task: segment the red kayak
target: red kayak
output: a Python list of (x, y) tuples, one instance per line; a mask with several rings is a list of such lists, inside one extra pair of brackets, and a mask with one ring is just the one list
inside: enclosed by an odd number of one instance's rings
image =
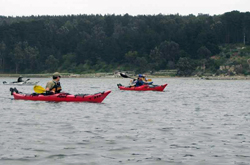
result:
[(20, 100), (25, 100), (40, 101), (44, 101), (63, 102), (88, 102), (101, 103), (107, 96), (111, 91), (107, 91), (94, 94), (84, 94), (74, 95), (66, 93), (61, 93), (50, 95), (39, 94), (35, 93), (31, 94), (26, 94), (20, 93), (15, 89), (17, 88), (11, 88), (10, 90), (15, 99)]
[(125, 90), (140, 91), (163, 91), (166, 86), (167, 86), (167, 84), (161, 85), (144, 85), (136, 87), (132, 86), (130, 86), (126, 87), (121, 85), (122, 84), (117, 84), (118, 88), (121, 90)]

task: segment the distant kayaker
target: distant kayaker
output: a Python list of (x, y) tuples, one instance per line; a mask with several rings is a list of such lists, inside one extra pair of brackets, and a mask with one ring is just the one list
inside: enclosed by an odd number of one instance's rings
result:
[(22, 78), (24, 78), (20, 75), (17, 80), (17, 82), (23, 82)]
[(53, 80), (48, 82), (46, 86), (46, 94), (51, 94), (60, 93), (61, 89), (62, 89), (60, 84), (60, 80), (61, 76), (59, 72), (55, 72), (52, 77), (53, 77)]

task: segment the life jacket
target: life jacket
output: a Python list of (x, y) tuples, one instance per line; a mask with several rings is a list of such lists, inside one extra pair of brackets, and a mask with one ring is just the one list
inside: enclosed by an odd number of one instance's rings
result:
[(60, 93), (60, 92), (62, 89), (60, 83), (61, 82), (57, 82), (53, 81), (54, 83), (54, 85), (50, 91), (54, 91), (56, 93)]
[(143, 80), (137, 80), (136, 84), (135, 85), (136, 87), (141, 86), (144, 84)]

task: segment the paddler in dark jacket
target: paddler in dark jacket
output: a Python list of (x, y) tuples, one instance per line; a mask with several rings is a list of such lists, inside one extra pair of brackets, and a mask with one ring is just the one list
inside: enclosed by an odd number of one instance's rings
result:
[(48, 82), (46, 86), (46, 94), (51, 94), (60, 93), (61, 89), (62, 89), (60, 84), (60, 80), (61, 76), (59, 72), (55, 72), (53, 75), (53, 80)]
[(143, 76), (139, 74), (139, 75), (136, 82), (135, 81), (135, 85), (136, 87), (141, 86), (144, 84), (143, 77)]

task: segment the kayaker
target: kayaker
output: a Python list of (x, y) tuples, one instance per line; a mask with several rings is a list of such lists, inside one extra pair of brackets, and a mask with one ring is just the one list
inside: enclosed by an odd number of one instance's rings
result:
[(20, 75), (17, 80), (17, 82), (23, 82), (22, 77), (21, 75)]
[(153, 83), (151, 79), (147, 79), (145, 75), (143, 74), (144, 75), (139, 74), (139, 77), (142, 77), (142, 79), (144, 83), (145, 84), (150, 85), (154, 84)]
[(144, 84), (143, 77), (143, 75), (139, 74), (137, 79), (135, 83), (135, 85), (136, 87), (141, 86)]
[(46, 94), (51, 94), (60, 93), (61, 89), (60, 80), (61, 76), (59, 72), (55, 72), (52, 77), (53, 77), (53, 80), (48, 82), (46, 86)]

